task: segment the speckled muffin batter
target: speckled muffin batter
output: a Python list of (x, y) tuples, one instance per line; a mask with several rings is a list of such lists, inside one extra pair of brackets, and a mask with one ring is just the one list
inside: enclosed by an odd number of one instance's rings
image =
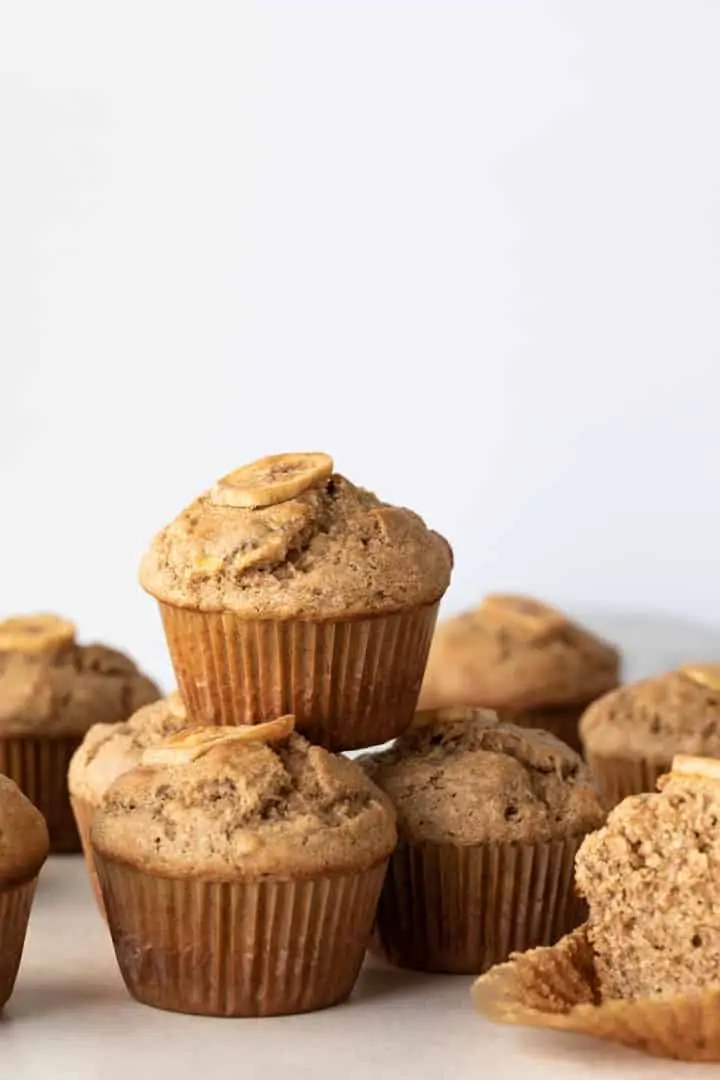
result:
[(110, 928), (122, 974), (131, 993), (143, 1003), (184, 1012), (229, 1016), (269, 1015), (306, 1011), (334, 1004), (350, 995), (362, 962), (390, 852), (396, 843), (394, 813), (388, 800), (352, 760), (334, 756), (292, 732), (293, 717), (287, 716), (251, 726), (191, 729), (145, 751), (144, 764), (119, 778), (110, 789), (93, 823), (92, 840)]
[(377, 951), (398, 965), (425, 970), (476, 973), (506, 959), (512, 951), (552, 942), (580, 922), (583, 914), (572, 893), (573, 858), (583, 836), (602, 822), (605, 815), (587, 769), (578, 754), (549, 733), (500, 723), (494, 714), (474, 709), (450, 709), (418, 714), (415, 724), (391, 748), (360, 759), (371, 777), (389, 795), (398, 815), (399, 846), (392, 858), (380, 902), (374, 940)]
[(239, 468), (217, 482), (156, 536), (141, 565), (140, 582), (158, 602), (179, 688), (190, 713), (200, 724), (250, 724), (289, 712), (296, 717), (298, 731), (330, 750), (346, 750), (384, 743), (403, 731), (413, 718), (440, 600), (449, 583), (453, 560), (450, 545), (411, 510), (388, 505), (335, 472), (330, 456), (320, 453), (278, 454)]

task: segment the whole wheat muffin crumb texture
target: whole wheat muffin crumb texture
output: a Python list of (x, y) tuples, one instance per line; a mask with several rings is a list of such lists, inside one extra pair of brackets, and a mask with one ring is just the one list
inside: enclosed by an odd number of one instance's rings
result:
[(565, 614), (539, 600), (517, 595), (489, 596), (474, 610), (449, 618), (438, 625), (430, 651), (421, 698), (421, 708), (466, 705), (491, 708), (509, 707), (519, 709), (587, 702), (617, 685), (621, 660), (615, 648), (568, 618)]
[[(47, 828), (43, 816), (21, 792), (14, 782), (0, 774), (0, 889), (30, 880), (38, 873), (48, 853), (49, 844)], [(0, 939), (3, 930), (0, 926)]]
[(431, 529), (411, 510), (390, 506), (336, 473), (328, 477), (316, 471), (309, 486), (297, 494), (276, 503), (251, 507), (218, 503), (218, 485), (198, 498), (155, 538), (141, 565), (140, 579), (143, 587), (160, 601), (206, 611), (232, 611), (244, 617), (293, 617), (324, 618), (387, 612), (437, 601), (448, 587), (452, 565), (452, 552), (446, 541)]
[(185, 708), (178, 694), (174, 693), (168, 697), (143, 706), (126, 721), (112, 724), (102, 723), (92, 725), (71, 761), (68, 776), (70, 793), (98, 806), (108, 788), (119, 776), (138, 765), (144, 750), (188, 726), (189, 722)]
[(584, 840), (576, 859), (576, 883), (588, 902), (590, 913), (588, 931), (604, 998), (668, 997), (720, 986), (720, 781), (672, 775), (660, 781), (661, 791), (629, 797), (611, 812), (606, 826)]
[(389, 802), (354, 762), (312, 745), (295, 733), (283, 742), (267, 746), (260, 741), (219, 743), (192, 762), (177, 765), (141, 766), (123, 775), (112, 785), (94, 819), (92, 840), (99, 852), (157, 874), (177, 877), (194, 876), (224, 881), (266, 875), (308, 876), (365, 869), (385, 859), (396, 845), (395, 816)]
[(602, 824), (604, 814), (589, 773), (579, 755), (549, 733), (499, 723), (494, 714), (472, 709), (451, 709), (419, 714), (413, 727), (390, 748), (360, 759), (371, 777), (388, 795), (397, 810), (399, 837), (412, 843), (448, 841), (464, 845), (491, 842), (541, 842), (584, 833)]
[(580, 736), (587, 750), (598, 755), (636, 757), (668, 765), (676, 752), (720, 757), (720, 690), (704, 686), (680, 670), (622, 687), (602, 697), (589, 707), (580, 722)]

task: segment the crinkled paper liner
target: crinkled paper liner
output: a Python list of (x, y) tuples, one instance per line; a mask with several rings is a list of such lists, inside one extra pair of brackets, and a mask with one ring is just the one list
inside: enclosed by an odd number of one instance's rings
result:
[(387, 861), (359, 872), (299, 879), (266, 878), (255, 881), (217, 882), (159, 877), (94, 852), (117, 961), (128, 990), (138, 1001), (160, 1008), (187, 1013), (223, 1016), (264, 1016), (297, 1013), (329, 1007), (349, 997), (357, 978), (370, 932)]
[(12, 994), (21, 960), (29, 917), (36, 886), (36, 877), (28, 882), (0, 890), (0, 1009), (2, 1009)]
[(400, 967), (439, 972), (477, 974), (508, 958), (513, 951), (554, 942), (586, 918), (586, 906), (574, 893), (574, 858), (582, 837), (578, 836), (540, 844), (499, 843), (467, 846), (448, 844), (410, 845), (402, 841), (391, 858), (379, 905), (371, 950)]
[(604, 756), (588, 752), (586, 756), (588, 764), (592, 772), (598, 789), (608, 808), (612, 808), (628, 796), (656, 790), (657, 779), (669, 771), (671, 762), (659, 763), (641, 759)]
[(489, 971), (475, 982), (472, 993), (478, 1011), (491, 1020), (511, 1024), (547, 1028), (592, 1036), (645, 1051), (653, 1055), (690, 1061), (720, 1061), (720, 990), (668, 999), (609, 1000), (599, 1001), (592, 953), (584, 925), (552, 947), (532, 949)]
[(82, 740), (82, 736), (40, 736), (35, 737), (7, 736), (0, 738), (0, 772), (12, 778), (44, 816), (48, 827), (51, 853), (76, 853), (82, 849), (69, 799), (67, 777), (70, 760)]
[(335, 751), (367, 747), (395, 738), (407, 728), (413, 719), (438, 610), (438, 603), (411, 608), (397, 613), (337, 621), (259, 620), (243, 619), (231, 613), (207, 613), (160, 603), (164, 628), (181, 695), (191, 716), (197, 723), (225, 725), (250, 724), (293, 712), (298, 730), (313, 742)]
[(76, 822), (89, 879), (101, 914), (105, 917), (105, 911), (99, 882), (95, 865), (94, 855), (90, 841), (90, 835), (92, 823), (96, 810), (95, 806), (90, 802), (77, 796), (71, 795), (70, 801)]

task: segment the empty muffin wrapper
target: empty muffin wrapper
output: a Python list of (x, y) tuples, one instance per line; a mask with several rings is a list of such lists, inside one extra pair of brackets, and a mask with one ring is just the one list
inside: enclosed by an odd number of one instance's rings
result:
[(690, 1061), (720, 1061), (720, 989), (667, 999), (599, 1000), (592, 950), (583, 925), (551, 947), (543, 947), (514, 955), (507, 963), (496, 966), (476, 981), (472, 990), (475, 1006), (481, 1014), (496, 1022), (545, 1028), (592, 1036), (642, 1050), (652, 1055)]

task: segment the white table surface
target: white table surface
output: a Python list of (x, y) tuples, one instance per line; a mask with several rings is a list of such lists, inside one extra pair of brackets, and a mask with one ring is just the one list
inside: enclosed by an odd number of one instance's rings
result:
[[(620, 1080), (720, 1075), (720, 1066), (682, 1065), (581, 1037), (493, 1025), (476, 1015), (471, 1004), (467, 977), (421, 976), (368, 961), (349, 1003), (319, 1013), (259, 1020), (208, 1019), (161, 1012), (135, 1003), (126, 992), (116, 965), (108, 931), (96, 910), (80, 857), (50, 859), (43, 870), (17, 986), (0, 1020), (0, 1080), (146, 1080), (162, 1080), (162, 1069), (174, 1080), (209, 1080), (229, 1074), (246, 1080), (305, 1079), (312, 1080), (475, 1080), (516, 1077), (520, 1080), (558, 1080), (581, 1077)], [(630, 678), (669, 667), (690, 656), (700, 659), (720, 656), (719, 632), (662, 619), (618, 621), (594, 620), (597, 628), (620, 640), (632, 655), (626, 673)]]

